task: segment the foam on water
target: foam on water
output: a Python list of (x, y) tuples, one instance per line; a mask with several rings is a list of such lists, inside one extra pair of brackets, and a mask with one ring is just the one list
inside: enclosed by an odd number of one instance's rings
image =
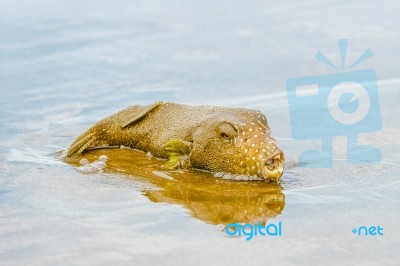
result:
[(173, 177), (172, 177), (166, 173), (165, 172), (157, 171), (152, 171), (152, 173), (160, 177), (171, 180), (174, 180)]
[(33, 148), (31, 147), (26, 146), (22, 149), (15, 149), (13, 148), (9, 150), (9, 153), (7, 157), (7, 161), (12, 162), (28, 162), (37, 164), (58, 165), (64, 164), (55, 156), (51, 156), (49, 151), (42, 150)]
[(89, 160), (85, 158), (82, 158), (79, 162), (81, 165), (77, 167), (75, 169), (81, 173), (86, 174), (99, 173), (103, 172), (105, 167), (106, 167), (106, 163), (108, 159), (107, 156), (103, 155), (102, 155), (98, 157), (98, 159), (92, 162), (89, 162)]
[(228, 180), (246, 181), (258, 181), (265, 180), (262, 178), (257, 176), (253, 176), (241, 175), (226, 173), (222, 172), (218, 172), (214, 174), (214, 176), (220, 178)]

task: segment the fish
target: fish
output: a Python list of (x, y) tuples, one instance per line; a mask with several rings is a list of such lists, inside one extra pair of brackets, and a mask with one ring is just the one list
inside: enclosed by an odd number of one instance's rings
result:
[(163, 169), (170, 170), (185, 169), (192, 168), (210, 172), (220, 176), (232, 175), (254, 177), (253, 179), (279, 182), (284, 170), (284, 153), (271, 133), (266, 117), (261, 111), (252, 109), (201, 105), (197, 106), (175, 103), (159, 102), (147, 105), (134, 105), (120, 111), (96, 123), (73, 142), (64, 153), (64, 159), (72, 158), (82, 155), (85, 151), (93, 149), (114, 148), (128, 147), (146, 152), (157, 158), (166, 159)]

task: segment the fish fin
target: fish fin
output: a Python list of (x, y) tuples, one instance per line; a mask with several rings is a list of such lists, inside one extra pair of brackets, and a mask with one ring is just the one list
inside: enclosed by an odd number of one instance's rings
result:
[(89, 129), (78, 137), (76, 139), (65, 152), (64, 159), (66, 158), (70, 158), (77, 157), (83, 153), (86, 150), (90, 148), (96, 147), (99, 143), (97, 143), (101, 140), (99, 138), (103, 132), (104, 132), (108, 129), (110, 125), (107, 126), (96, 124)]
[(138, 106), (133, 112), (129, 112), (127, 116), (122, 119), (122, 121), (120, 124), (121, 127), (124, 128), (137, 121), (156, 108), (162, 104), (162, 102), (157, 102), (150, 105), (144, 106)]
[(191, 164), (190, 161), (190, 155), (192, 147), (192, 143), (187, 141), (177, 139), (173, 139), (168, 141), (164, 147), (164, 149), (166, 152), (168, 157), (168, 161), (164, 164), (164, 168), (170, 170), (186, 168), (189, 168)]

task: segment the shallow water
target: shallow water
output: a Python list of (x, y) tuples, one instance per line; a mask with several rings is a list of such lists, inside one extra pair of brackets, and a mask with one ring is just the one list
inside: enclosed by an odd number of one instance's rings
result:
[(133, 179), (144, 186), (140, 192), (153, 202), (163, 202), (181, 205), (195, 218), (211, 224), (224, 225), (237, 222), (242, 223), (255, 223), (260, 222), (265, 225), (269, 218), (273, 218), (281, 213), (285, 205), (285, 200), (281, 185), (274, 183), (268, 183), (261, 181), (237, 181), (218, 178), (209, 173), (192, 170), (185, 170), (167, 171), (163, 170), (164, 160), (157, 159), (139, 151), (128, 149), (119, 150), (107, 149), (86, 152), (83, 156), (70, 161), (71, 165), (76, 165), (78, 171), (85, 174), (104, 172), (122, 175), (127, 179)]
[[(400, 57), (396, 56), (399, 48), (398, 3), (394, 1), (383, 4), (354, 1), (350, 4), (315, 1), (298, 3), (232, 2), (192, 4), (178, 1), (135, 2), (119, 0), (110, 4), (103, 1), (70, 2), (56, 5), (46, 0), (0, 2), (0, 126), (0, 265), (162, 264), (171, 265), (230, 263), (234, 264), (277, 265), (320, 264), (395, 265), (400, 258), (397, 251), (400, 241), (400, 166), (399, 77)], [(72, 166), (61, 161), (54, 153), (66, 148), (76, 137), (96, 121), (129, 105), (149, 103), (158, 100), (200, 104), (217, 104), (260, 109), (267, 117), (274, 135), (285, 152), (288, 165), (280, 185), (260, 182), (224, 180), (207, 173), (194, 171), (166, 172), (160, 167), (163, 162), (132, 150), (96, 150), (85, 155), (91, 164)], [(319, 141), (296, 141), (292, 139), (285, 83), (288, 78), (332, 73), (330, 69), (313, 59), (316, 51), (320, 50), (339, 60), (337, 42), (338, 38), (350, 38), (348, 60), (352, 61), (368, 47), (375, 55), (359, 67), (375, 69), (378, 76), (379, 96), (383, 126), (381, 131), (359, 135), (359, 142), (377, 147), (383, 155), (380, 163), (347, 163), (346, 158), (346, 137), (338, 137), (333, 140), (333, 167), (328, 169), (298, 168), (297, 159), (302, 150), (320, 147)], [(255, 237), (249, 242), (243, 237), (228, 237), (224, 230), (225, 224), (235, 222), (283, 222), (282, 237)], [(356, 237), (351, 230), (362, 225), (384, 227), (384, 236)]]

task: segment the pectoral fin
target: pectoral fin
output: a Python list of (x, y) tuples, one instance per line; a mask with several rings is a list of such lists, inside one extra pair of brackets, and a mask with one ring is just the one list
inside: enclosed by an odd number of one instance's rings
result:
[(174, 140), (169, 140), (166, 144), (164, 148), (168, 156), (168, 160), (165, 164), (164, 167), (169, 170), (187, 168), (191, 167), (190, 166), (190, 155), (192, 147), (192, 143), (187, 141), (176, 139), (172, 139)]
[(140, 106), (136, 107), (133, 111), (129, 111), (128, 113), (124, 114), (124, 116), (120, 124), (121, 127), (124, 128), (139, 120), (147, 114), (162, 104), (162, 102), (157, 102), (155, 103), (150, 105), (144, 106)]

